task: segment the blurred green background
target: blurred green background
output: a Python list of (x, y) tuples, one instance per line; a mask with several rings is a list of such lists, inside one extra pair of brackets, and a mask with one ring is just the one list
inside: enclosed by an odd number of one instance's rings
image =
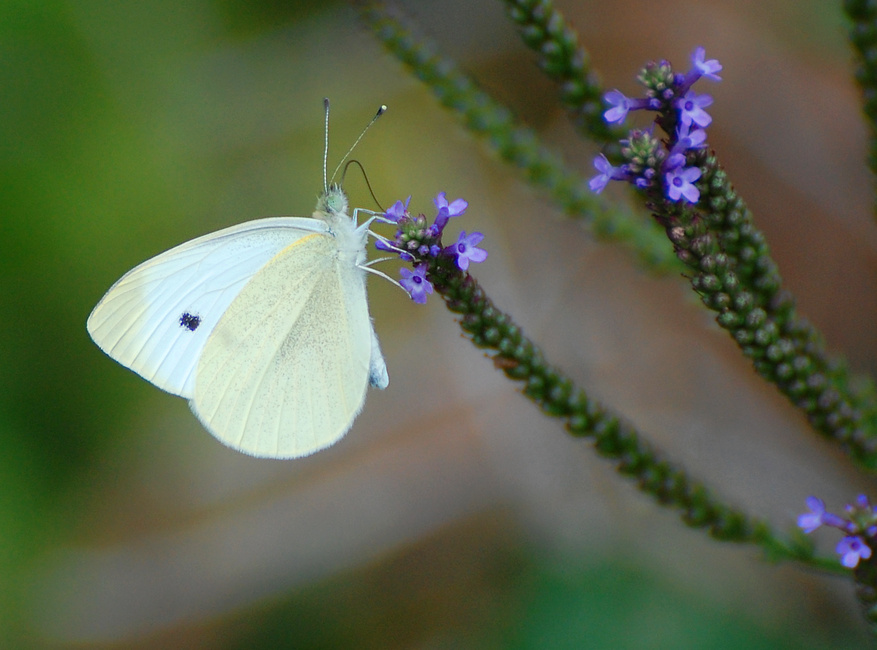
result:
[[(392, 380), (387, 392), (371, 394), (363, 414), (343, 442), (313, 457), (291, 462), (257, 461), (225, 448), (200, 428), (182, 400), (168, 396), (106, 358), (84, 331), (87, 314), (118, 276), (146, 258), (197, 235), (262, 215), (310, 214), (321, 185), (322, 97), (332, 98), (330, 169), (382, 102), (391, 108), (356, 150), (383, 205), (413, 194), (411, 209), (433, 215), (431, 199), (439, 190), (471, 202), (462, 229), (483, 231), (491, 258), (474, 271), (500, 307), (512, 313), (554, 360), (732, 502), (787, 528), (812, 492), (836, 508), (871, 485), (757, 377), (674, 277), (653, 278), (639, 270), (625, 251), (595, 243), (472, 137), (362, 29), (352, 8), (339, 2), (26, 2), (0, 3), (0, 302), (0, 646), (11, 647), (581, 648), (816, 648), (861, 646), (867, 637), (848, 583), (762, 562), (757, 551), (712, 543), (642, 497), (588, 448), (545, 419), (465, 340), (438, 300), (419, 308), (387, 283), (370, 283), (371, 304)], [(634, 94), (634, 74), (646, 59), (667, 57), (682, 68), (696, 44), (725, 64), (724, 83), (708, 89), (716, 98), (711, 140), (768, 237), (784, 275), (805, 310), (859, 371), (876, 371), (877, 237), (869, 216), (872, 182), (864, 168), (865, 146), (839, 8), (825, 2), (674, 2), (659, 3), (586, 1), (558, 4), (577, 27), (607, 85)], [(593, 150), (579, 142), (497, 2), (436, 1), (401, 3), (409, 18), (588, 177)], [(354, 206), (374, 207), (359, 173), (345, 181)]]

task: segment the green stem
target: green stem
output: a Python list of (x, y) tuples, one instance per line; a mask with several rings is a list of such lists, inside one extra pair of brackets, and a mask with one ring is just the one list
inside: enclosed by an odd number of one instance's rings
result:
[(559, 369), (549, 364), (536, 344), (526, 336), (507, 314), (497, 309), (473, 277), (458, 269), (451, 258), (440, 256), (423, 260), (428, 263), (427, 276), (452, 312), (461, 315), (460, 326), (476, 347), (491, 351), (491, 358), (507, 377), (523, 385), (523, 394), (550, 417), (559, 419), (571, 435), (592, 438), (598, 454), (617, 461), (618, 472), (636, 479), (639, 490), (651, 495), (662, 505), (681, 511), (682, 520), (691, 527), (707, 529), (711, 536), (722, 541), (746, 542), (760, 545), (771, 560), (796, 560), (821, 569), (838, 571), (837, 560), (815, 557), (809, 538), (798, 536), (784, 542), (774, 534), (766, 522), (753, 518), (719, 501), (704, 485), (691, 479), (685, 471), (674, 466), (651, 447), (633, 427), (591, 398)]
[(751, 213), (731, 185), (713, 154), (701, 150), (691, 155), (690, 163), (700, 167), (704, 173), (698, 187), (704, 188), (696, 209), (664, 199), (659, 187), (649, 196), (655, 219), (664, 226), (680, 258), (694, 273), (690, 281), (706, 306), (717, 313), (717, 323), (729, 332), (744, 354), (751, 359), (757, 372), (775, 385), (802, 411), (816, 430), (841, 445), (853, 459), (870, 469), (877, 469), (877, 408), (873, 383), (851, 376), (845, 364), (827, 354), (821, 335), (814, 326), (800, 316), (790, 293), (782, 289), (782, 281), (762, 234), (754, 225)]
[(569, 113), (582, 134), (607, 148), (605, 153), (615, 164), (618, 160), (618, 141), (626, 137), (626, 131), (618, 126), (607, 124), (602, 115), (606, 108), (603, 103), (604, 88), (591, 68), (589, 55), (579, 44), (576, 32), (568, 26), (562, 13), (556, 10), (550, 0), (504, 0), (509, 16), (518, 26), (522, 39), (538, 56), (538, 64), (541, 70), (557, 84), (561, 102)]
[(866, 117), (870, 133), (870, 141), (868, 162), (872, 173), (877, 175), (877, 4), (872, 0), (844, 0), (844, 9), (851, 22), (849, 37), (856, 55), (857, 68), (855, 72), (856, 79), (862, 89), (864, 102), (863, 111)]

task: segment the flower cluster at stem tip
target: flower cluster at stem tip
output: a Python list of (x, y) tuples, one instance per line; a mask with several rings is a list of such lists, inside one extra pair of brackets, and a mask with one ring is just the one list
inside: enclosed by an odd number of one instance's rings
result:
[(872, 546), (877, 540), (877, 513), (865, 495), (859, 495), (854, 504), (848, 504), (845, 509), (846, 518), (827, 512), (823, 501), (813, 496), (807, 498), (806, 503), (810, 512), (800, 515), (797, 524), (805, 533), (809, 533), (823, 526), (838, 528), (845, 533), (845, 537), (837, 544), (836, 549), (842, 565), (848, 568), (855, 568), (861, 560), (868, 560), (872, 555)]
[(648, 89), (644, 98), (629, 98), (616, 89), (605, 94), (604, 99), (612, 107), (604, 112), (604, 119), (609, 123), (623, 123), (629, 112), (637, 110), (655, 111), (658, 115), (655, 121), (669, 136), (667, 141), (662, 142), (653, 135), (653, 130), (632, 130), (627, 139), (621, 141), (624, 163), (614, 167), (602, 153), (593, 162), (599, 174), (590, 180), (589, 188), (599, 194), (611, 180), (624, 180), (643, 190), (660, 189), (663, 196), (673, 202), (682, 200), (695, 205), (701, 196), (696, 184), (702, 173), (699, 167), (687, 165), (687, 152), (706, 147), (706, 128), (713, 119), (704, 109), (712, 104), (712, 96), (693, 92), (690, 87), (701, 77), (720, 82), (721, 63), (714, 59), (706, 60), (704, 47), (697, 47), (691, 56), (692, 68), (685, 74), (674, 73), (668, 62), (651, 63), (644, 68), (637, 79)]
[(398, 228), (393, 240), (378, 240), (375, 245), (378, 249), (397, 253), (402, 261), (413, 262), (413, 269), (402, 268), (400, 284), (409, 294), (413, 301), (422, 304), (426, 302), (428, 294), (433, 293), (433, 285), (427, 278), (430, 260), (442, 257), (453, 258), (456, 265), (460, 270), (466, 271), (471, 263), (481, 263), (489, 254), (478, 246), (484, 238), (483, 233), (462, 231), (454, 244), (443, 246), (441, 240), (443, 230), (451, 218), (461, 216), (469, 205), (463, 198), (448, 202), (445, 192), (440, 192), (434, 200), (437, 214), (432, 224), (427, 225), (425, 216), (421, 214), (413, 218), (408, 210), (411, 197), (404, 201), (399, 200), (381, 215), (384, 221), (396, 224)]

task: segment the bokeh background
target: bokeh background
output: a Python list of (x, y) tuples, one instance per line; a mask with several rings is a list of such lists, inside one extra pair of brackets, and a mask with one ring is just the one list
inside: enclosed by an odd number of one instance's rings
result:
[[(543, 416), (467, 341), (439, 300), (418, 307), (388, 283), (370, 280), (371, 307), (392, 377), (386, 392), (372, 392), (352, 432), (333, 448), (299, 461), (254, 460), (224, 447), (201, 429), (183, 400), (166, 395), (104, 356), (84, 331), (88, 312), (113, 282), (136, 263), (185, 240), (253, 217), (310, 213), (321, 185), (322, 97), (332, 98), (330, 167), (382, 102), (391, 108), (355, 152), (384, 206), (412, 194), (412, 209), (433, 215), (432, 197), (440, 190), (471, 203), (460, 229), (484, 231), (490, 258), (473, 271), (500, 308), (509, 311), (553, 360), (731, 502), (788, 529), (813, 492), (837, 508), (874, 483), (807, 428), (800, 415), (759, 379), (692, 297), (683, 278), (649, 276), (619, 247), (598, 243), (471, 136), (373, 40), (346, 3), (212, 0), (122, 3), (7, 0), (0, 5), (0, 531), (0, 646), (9, 647), (581, 648), (853, 647), (869, 639), (847, 581), (764, 562), (757, 550), (712, 542), (642, 496), (589, 448)], [(872, 181), (864, 166), (866, 143), (839, 4), (820, 0), (613, 2), (558, 0), (607, 85), (635, 94), (634, 73), (650, 58), (668, 58), (683, 69), (697, 44), (724, 64), (724, 81), (707, 89), (716, 97), (710, 139), (769, 240), (784, 277), (806, 313), (859, 372), (877, 372), (877, 230), (871, 218)], [(407, 17), (588, 177), (594, 149), (578, 140), (498, 2), (400, 2)], [(354, 205), (374, 207), (360, 174), (351, 172), (345, 182)]]

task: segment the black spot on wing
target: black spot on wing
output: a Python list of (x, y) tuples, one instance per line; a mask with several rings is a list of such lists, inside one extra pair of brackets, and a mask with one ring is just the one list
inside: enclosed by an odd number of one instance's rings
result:
[(184, 312), (180, 317), (179, 322), (180, 326), (185, 328), (191, 331), (195, 331), (201, 323), (201, 318), (197, 314), (193, 314), (189, 312)]

